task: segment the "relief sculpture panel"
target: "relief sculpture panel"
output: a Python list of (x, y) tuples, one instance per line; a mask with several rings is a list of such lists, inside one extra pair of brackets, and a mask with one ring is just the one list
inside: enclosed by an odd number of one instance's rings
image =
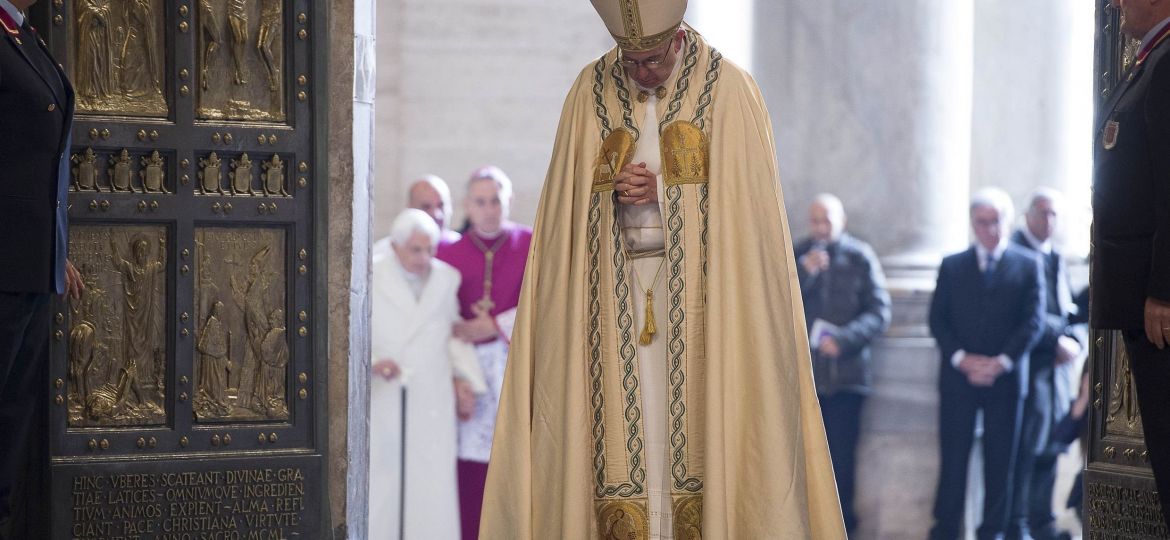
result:
[(196, 231), (197, 276), (196, 282), (195, 385), (194, 413), (197, 420), (203, 422), (218, 422), (260, 420), (280, 421), (289, 419), (286, 385), (290, 352), (287, 324), (285, 263), (286, 259), (285, 230), (270, 228), (201, 228)]
[(77, 111), (83, 113), (110, 114), (150, 117), (166, 117), (168, 112), (163, 81), (165, 66), (164, 17), (162, 0), (74, 0), (75, 40), (70, 64), (77, 97)]
[(278, 154), (273, 153), (270, 157), (257, 157), (255, 162), (247, 152), (234, 157), (212, 151), (199, 159), (198, 183), (196, 193), (202, 195), (237, 196), (291, 197), (286, 181), (286, 161)]
[(284, 33), (283, 0), (199, 0), (197, 25), (199, 73), (198, 117), (207, 120), (227, 120), (284, 122), (286, 118), (283, 86), (284, 60)]
[(168, 349), (165, 324), (168, 305), (166, 293), (167, 250), (166, 227), (153, 225), (137, 226), (78, 225), (70, 230), (70, 259), (79, 269), (86, 287), (80, 298), (69, 301), (70, 319), (67, 343), (68, 371), (69, 425), (75, 427), (127, 425), (142, 426), (164, 424)]
[(1144, 435), (1140, 411), (1129, 358), (1125, 347), (1119, 346), (1113, 356), (1108, 360), (1111, 368), (1107, 411), (1105, 419), (1106, 432), (1111, 435), (1143, 439)]
[(168, 166), (168, 157), (157, 150), (133, 153), (128, 149), (107, 153), (100, 153), (91, 148), (86, 148), (72, 155), (72, 173), (71, 192), (92, 192), (158, 194), (168, 194), (174, 192)]

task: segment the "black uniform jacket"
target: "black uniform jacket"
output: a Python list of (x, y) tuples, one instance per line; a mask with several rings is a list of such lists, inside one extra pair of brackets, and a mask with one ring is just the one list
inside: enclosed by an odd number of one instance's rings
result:
[(0, 8), (0, 160), (0, 292), (64, 292), (64, 268), (67, 249), (67, 200), (69, 181), (69, 151), (74, 95), (66, 74), (52, 57), (45, 43), (29, 25), (18, 26), (8, 13)]
[(1091, 323), (1094, 328), (1134, 330), (1144, 328), (1144, 304), (1147, 297), (1170, 302), (1170, 61), (1165, 59), (1170, 50), (1169, 39), (1156, 46), (1143, 63), (1134, 69), (1114, 92), (1098, 118), (1095, 145), (1093, 204), (1094, 213)]

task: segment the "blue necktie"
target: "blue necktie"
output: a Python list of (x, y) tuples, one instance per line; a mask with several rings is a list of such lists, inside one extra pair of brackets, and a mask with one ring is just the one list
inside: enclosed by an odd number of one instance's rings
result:
[(983, 279), (985, 287), (990, 287), (993, 281), (993, 277), (996, 267), (996, 260), (993, 254), (989, 253), (986, 262), (983, 274)]

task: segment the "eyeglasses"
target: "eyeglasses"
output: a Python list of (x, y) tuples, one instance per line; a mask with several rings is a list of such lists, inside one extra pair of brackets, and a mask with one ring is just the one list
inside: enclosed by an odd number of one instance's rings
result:
[(671, 48), (674, 44), (674, 38), (670, 39), (662, 53), (643, 60), (634, 60), (624, 58), (620, 48), (618, 63), (628, 70), (635, 70), (641, 67), (651, 70), (655, 69), (661, 66), (666, 60)]

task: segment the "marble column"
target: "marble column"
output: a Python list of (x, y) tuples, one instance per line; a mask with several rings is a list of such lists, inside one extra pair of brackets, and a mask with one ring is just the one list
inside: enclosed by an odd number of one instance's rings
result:
[(328, 460), (325, 466), (329, 484), (330, 515), (336, 538), (364, 538), (364, 503), (359, 499), (364, 492), (365, 470), (364, 460), (351, 458), (365, 452), (366, 439), (361, 424), (369, 415), (363, 391), (367, 385), (369, 311), (365, 301), (369, 288), (369, 194), (371, 182), (369, 161), (371, 100), (366, 82), (371, 75), (370, 21), (375, 0), (331, 0), (328, 39), (328, 116), (329, 206), (327, 283), (329, 291), (328, 322), (328, 427), (321, 435), (328, 446)]
[(915, 0), (869, 3), (840, 0), (795, 0), (756, 3), (754, 73), (769, 105), (777, 138), (779, 167), (794, 237), (806, 235), (806, 208), (817, 192), (833, 192), (841, 198), (849, 215), (849, 230), (873, 245), (885, 265), (894, 302), (892, 328), (874, 344), (874, 390), (865, 407), (858, 456), (856, 507), (861, 523), (856, 538), (879, 539), (924, 538), (933, 520), (931, 514), (938, 468), (938, 352), (925, 324), (938, 257), (961, 248), (967, 243), (967, 203), (970, 192), (974, 23), (974, 0)]
[(966, 244), (966, 221), (955, 217), (965, 214), (969, 186), (972, 96), (972, 0), (939, 2), (934, 0), (864, 3), (841, 0), (796, 0), (789, 2), (758, 2), (755, 7), (755, 57), (753, 70), (771, 110), (777, 139), (779, 164), (794, 234), (800, 236), (806, 230), (804, 210), (817, 192), (828, 191), (840, 195), (849, 214), (851, 229), (873, 244), (878, 254), (936, 262), (938, 255)]
[(975, 8), (976, 34), (974, 53), (974, 117), (978, 119), (973, 125), (971, 176), (973, 189), (997, 185), (1012, 195), (1021, 214), (1031, 191), (1042, 184), (1063, 191), (1068, 198), (1063, 234), (1066, 253), (1087, 254), (1088, 209), (1092, 166), (1090, 147), (1092, 120), (1093, 5), (1085, 3), (1077, 10), (1062, 0), (980, 0)]

